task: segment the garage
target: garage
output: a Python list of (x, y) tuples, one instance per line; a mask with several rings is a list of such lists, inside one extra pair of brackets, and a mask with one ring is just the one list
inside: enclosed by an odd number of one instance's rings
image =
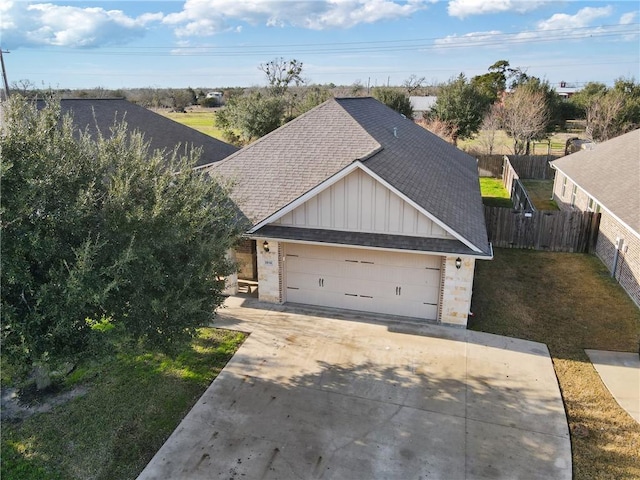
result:
[(433, 255), (393, 252), (388, 251), (286, 243), (284, 250), (285, 280), (285, 301), (290, 302), (330, 307), (436, 320), (438, 316), (438, 303), (441, 287), (441, 271), (442, 257)]

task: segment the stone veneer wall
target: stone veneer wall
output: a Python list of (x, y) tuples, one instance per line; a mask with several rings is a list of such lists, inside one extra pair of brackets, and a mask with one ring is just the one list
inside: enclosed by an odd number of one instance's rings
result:
[(259, 242), (257, 250), (258, 278), (258, 286), (259, 300), (271, 303), (282, 303), (282, 281), (280, 273), (282, 270), (280, 266), (282, 258), (280, 254), (281, 246), (279, 242), (273, 241), (269, 241), (269, 252), (265, 252), (261, 242)]
[(466, 327), (471, 305), (472, 290), (475, 266), (475, 259), (471, 258), (463, 258), (461, 268), (457, 269), (455, 265), (456, 256), (446, 258), (442, 274), (444, 279), (444, 283), (440, 306), (441, 315), (439, 320), (442, 324)]

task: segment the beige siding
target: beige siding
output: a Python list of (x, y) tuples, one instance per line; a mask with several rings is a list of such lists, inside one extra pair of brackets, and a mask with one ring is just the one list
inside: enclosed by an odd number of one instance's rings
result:
[(446, 231), (415, 208), (363, 171), (358, 169), (274, 222), (274, 224), (289, 226), (375, 233), (383, 233), (442, 238), (452, 238)]

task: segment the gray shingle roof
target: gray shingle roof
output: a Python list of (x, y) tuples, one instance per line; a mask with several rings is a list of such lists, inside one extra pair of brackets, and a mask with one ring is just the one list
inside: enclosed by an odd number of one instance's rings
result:
[(294, 240), (342, 245), (353, 245), (376, 248), (414, 251), (455, 253), (462, 255), (477, 255), (475, 252), (458, 240), (450, 239), (410, 236), (390, 234), (368, 233), (292, 227), (275, 225), (266, 225), (252, 234), (253, 237), (264, 238), (275, 238), (285, 240)]
[(596, 145), (592, 150), (584, 150), (553, 161), (552, 165), (566, 175), (575, 183), (589, 194), (602, 206), (611, 212), (634, 230), (640, 233), (640, 129), (639, 129)]
[(206, 168), (211, 174), (235, 179), (237, 185), (233, 195), (240, 208), (255, 225), (292, 202), (354, 161), (359, 160), (372, 171), (486, 254), (490, 255), (478, 178), (476, 160), (372, 98), (343, 98), (330, 100), (261, 139), (225, 160)]
[(125, 121), (131, 129), (139, 130), (144, 135), (145, 141), (149, 142), (151, 150), (165, 150), (170, 153), (179, 143), (182, 148), (202, 147), (202, 154), (197, 165), (202, 166), (221, 160), (238, 151), (237, 147), (218, 140), (144, 108), (122, 99), (61, 99), (61, 108), (63, 113), (72, 113), (74, 124), (80, 129), (89, 128), (89, 131), (95, 133), (96, 125), (102, 134), (108, 136), (111, 128), (115, 122)]

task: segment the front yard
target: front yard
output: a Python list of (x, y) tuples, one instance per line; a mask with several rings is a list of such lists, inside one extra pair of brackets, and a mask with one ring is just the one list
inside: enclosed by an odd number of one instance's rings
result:
[(563, 398), (571, 432), (574, 479), (640, 479), (640, 426), (617, 403), (603, 384), (584, 351), (590, 349), (637, 352), (640, 335), (640, 312), (621, 288), (610, 277), (608, 272), (597, 258), (592, 255), (544, 252), (510, 249), (496, 249), (494, 261), (481, 261), (477, 263), (472, 309), (476, 315), (469, 325), (470, 329), (542, 342), (548, 345)]
[[(25, 419), (17, 417), (7, 419), (7, 411), (3, 410), (0, 478), (13, 480), (132, 479), (138, 475), (232, 356), (245, 338), (243, 333), (206, 328), (189, 348), (174, 356), (144, 352), (124, 352), (79, 366), (58, 386), (59, 392), (76, 392), (76, 398), (53, 408), (48, 412), (34, 414)], [(50, 396), (30, 399), (32, 408), (53, 402)], [(3, 364), (3, 388), (7, 387), (9, 369)]]

